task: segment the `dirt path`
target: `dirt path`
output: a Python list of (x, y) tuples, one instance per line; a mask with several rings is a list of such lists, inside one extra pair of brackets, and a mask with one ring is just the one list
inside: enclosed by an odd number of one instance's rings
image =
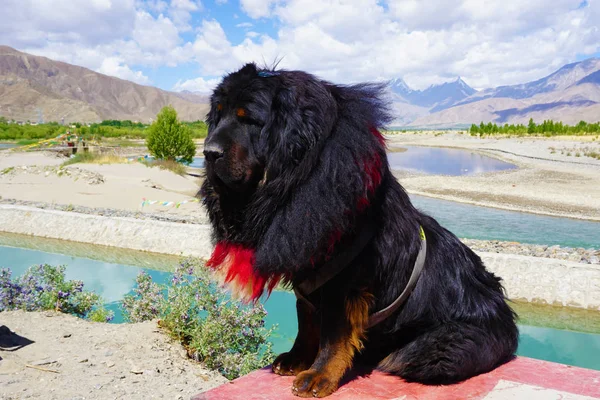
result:
[[(103, 399), (187, 399), (196, 394), (227, 382), (225, 378), (187, 359), (183, 348), (169, 339), (167, 335), (159, 331), (155, 322), (132, 324), (109, 324), (93, 323), (68, 315), (51, 312), (33, 313), (16, 311), (0, 313), (0, 399)], [(25, 345), (20, 348), (14, 344), (15, 339)], [(9, 333), (7, 327), (18, 336)]]

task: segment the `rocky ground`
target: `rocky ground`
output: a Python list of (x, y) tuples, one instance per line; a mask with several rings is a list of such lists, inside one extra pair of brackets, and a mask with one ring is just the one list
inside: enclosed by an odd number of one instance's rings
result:
[(491, 240), (462, 239), (462, 241), (475, 251), (483, 252), (511, 254), (538, 257), (566, 260), (586, 264), (600, 264), (600, 250), (579, 248), (562, 247), (557, 245), (551, 246), (544, 245), (526, 244), (515, 242), (510, 242)]
[(90, 185), (96, 185), (104, 183), (104, 177), (99, 173), (82, 169), (75, 166), (69, 166), (65, 167), (57, 166), (19, 166), (15, 167), (9, 167), (1, 171), (0, 170), (0, 175), (8, 178), (19, 175), (26, 174), (50, 176), (51, 175), (55, 175), (59, 177), (69, 177), (76, 181), (81, 179), (84, 182)]
[(32, 312), (14, 311), (0, 313), (0, 399), (69, 399), (73, 400), (144, 399), (187, 399), (196, 394), (227, 382), (225, 378), (188, 359), (184, 349), (159, 330), (155, 322), (132, 324), (113, 324), (93, 323), (69, 315), (52, 312)]

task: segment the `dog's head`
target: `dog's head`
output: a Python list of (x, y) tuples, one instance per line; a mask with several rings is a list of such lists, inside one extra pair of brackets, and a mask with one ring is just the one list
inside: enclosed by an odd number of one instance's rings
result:
[(308, 74), (297, 71), (274, 71), (258, 69), (254, 64), (248, 64), (240, 70), (226, 76), (211, 97), (211, 107), (207, 118), (208, 134), (204, 147), (205, 162), (207, 177), (217, 192), (231, 192), (246, 193), (255, 190), (261, 180), (273, 178), (296, 169), (303, 164), (309, 165), (318, 155), (317, 149), (331, 131), (336, 119), (336, 103), (325, 83)]

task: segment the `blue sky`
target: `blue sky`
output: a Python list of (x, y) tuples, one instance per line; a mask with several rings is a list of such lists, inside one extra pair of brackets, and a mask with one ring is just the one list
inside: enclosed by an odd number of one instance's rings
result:
[(474, 88), (481, 88), (526, 82), (545, 76), (567, 63), (600, 56), (600, 0), (553, 0), (550, 8), (546, 0), (361, 0), (3, 0), (3, 22), (0, 26), (0, 43), (31, 53), (83, 66), (102, 73), (169, 90), (187, 90), (209, 92), (223, 75), (250, 61), (269, 62), (282, 58), (281, 66), (290, 69), (303, 69), (335, 82), (346, 83), (402, 77), (412, 88), (422, 88), (461, 77)]

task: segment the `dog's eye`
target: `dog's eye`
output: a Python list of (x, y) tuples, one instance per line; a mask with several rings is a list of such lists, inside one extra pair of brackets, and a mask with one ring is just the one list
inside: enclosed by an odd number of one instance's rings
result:
[(236, 115), (241, 118), (246, 117), (247, 115), (246, 110), (243, 108), (238, 108), (236, 111)]
[(216, 107), (218, 111), (222, 111), (223, 106), (221, 105), (223, 104), (218, 103)]

